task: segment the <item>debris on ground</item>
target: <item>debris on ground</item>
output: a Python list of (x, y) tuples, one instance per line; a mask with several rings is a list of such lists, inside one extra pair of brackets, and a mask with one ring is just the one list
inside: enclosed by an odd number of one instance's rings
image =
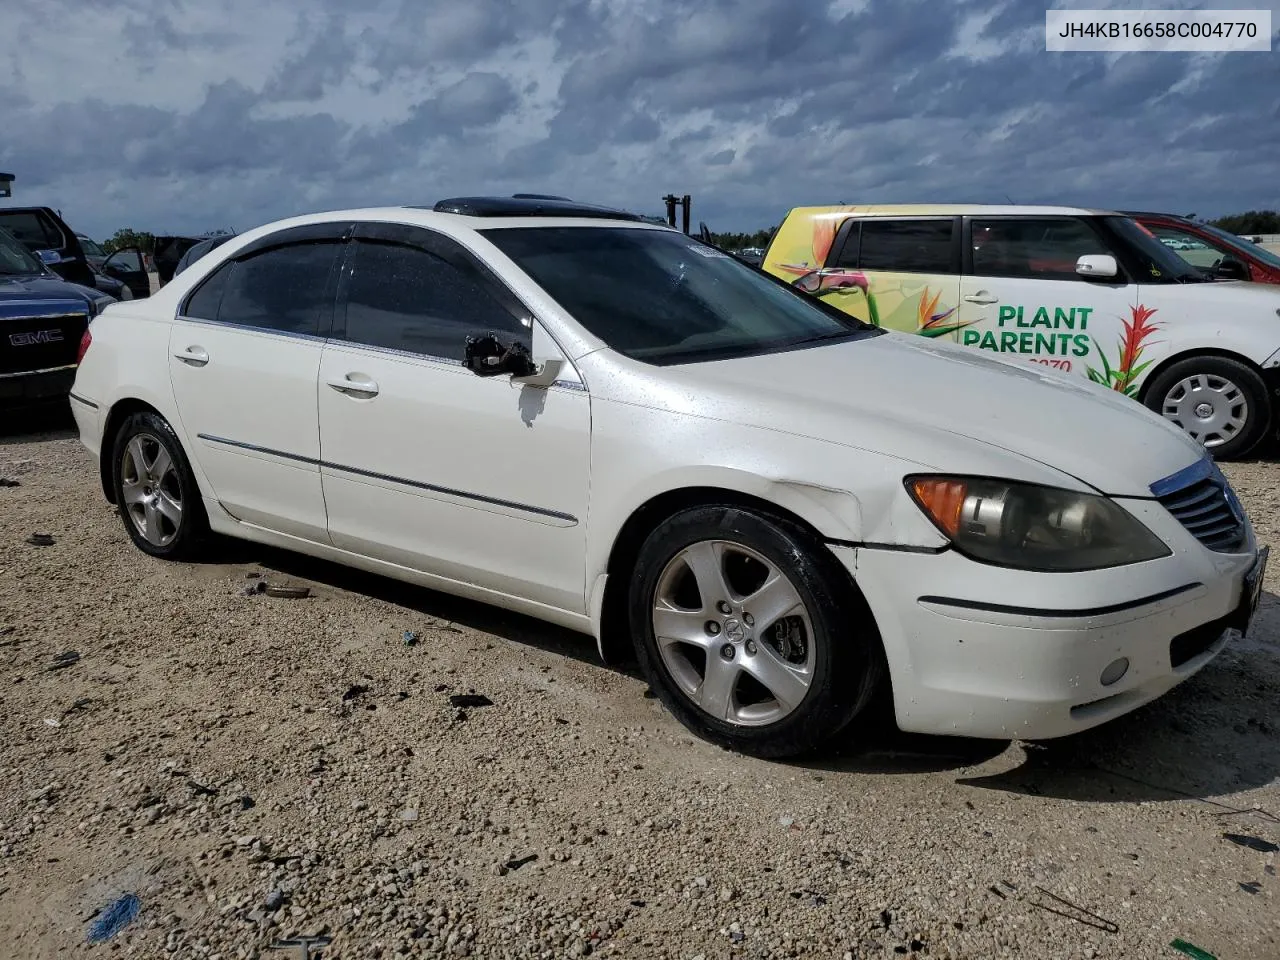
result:
[(489, 698), (482, 694), (478, 694), (474, 692), (463, 694), (457, 694), (449, 696), (449, 702), (451, 706), (461, 708), (471, 708), (489, 706), (494, 704)]
[(0, 488), (12, 488), (21, 486), (19, 481), (7, 478), (0, 477)]
[(248, 597), (254, 596), (265, 592), (267, 588), (265, 581), (259, 580), (241, 588), (240, 595)]
[(96, 918), (89, 928), (87, 940), (91, 943), (100, 943), (113, 937), (136, 918), (140, 910), (140, 900), (134, 894), (125, 894), (102, 910), (95, 913)]
[(521, 858), (508, 860), (503, 866), (510, 871), (514, 871), (529, 863), (536, 861), (538, 858), (538, 854), (530, 854)]
[(351, 684), (342, 696), (342, 702), (350, 702), (365, 693), (369, 692), (370, 687), (360, 684)]
[(55, 656), (51, 664), (45, 667), (45, 672), (55, 671), (65, 669), (77, 663), (81, 658), (81, 654), (71, 649)]
[(1227, 833), (1223, 833), (1223, 838), (1235, 844), (1240, 845), (1261, 853), (1271, 853), (1280, 852), (1280, 845), (1253, 836)]
[(295, 599), (302, 599), (310, 596), (310, 588), (306, 587), (296, 587), (267, 585), (265, 591), (267, 596), (276, 598)]
[(403, 642), (405, 646), (414, 646), (418, 641), (419, 637), (417, 633), (406, 629), (403, 633)]
[(52, 534), (36, 532), (31, 534), (26, 541), (30, 545), (43, 547), (52, 546), (56, 541)]
[(1032, 900), (1026, 901), (1032, 906), (1063, 917), (1067, 919), (1111, 933), (1119, 933), (1119, 927), (1114, 923), (1037, 885), (1036, 890), (1045, 896), (1050, 898), (1058, 904), (1075, 913), (1070, 913), (1051, 905)]
[(1180, 938), (1171, 941), (1170, 947), (1196, 960), (1217, 960), (1216, 956)]

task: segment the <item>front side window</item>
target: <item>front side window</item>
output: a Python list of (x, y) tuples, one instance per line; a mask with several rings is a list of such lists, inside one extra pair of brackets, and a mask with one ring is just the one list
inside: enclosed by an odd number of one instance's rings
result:
[[(950, 218), (934, 220), (895, 220), (875, 218), (861, 221), (860, 238), (857, 229), (852, 230), (843, 250), (839, 265), (867, 271), (949, 274), (956, 272), (953, 263), (953, 242), (954, 220)], [(856, 259), (851, 261), (852, 252), (849, 248), (855, 244), (857, 252)]]
[(230, 264), (223, 285), (217, 317), (218, 322), (281, 332), (310, 335), (318, 335), (321, 312), (325, 305), (331, 271), (342, 245), (334, 241), (303, 243), (271, 248)]
[(1024, 218), (1010, 219), (976, 219), (972, 220), (972, 252), (973, 274), (977, 276), (1053, 280), (1080, 280), (1075, 267), (1080, 257), (1088, 255), (1111, 254), (1106, 245), (1084, 221), (1067, 218), (1043, 219)]
[(587, 330), (626, 357), (654, 364), (671, 364), (753, 355), (825, 341), (873, 336), (879, 331), (721, 252), (674, 231), (636, 227), (510, 227), (485, 230), (481, 233), (522, 269)]
[(90, 238), (78, 238), (81, 246), (85, 253), (91, 256), (105, 257), (106, 255), (100, 246)]
[(345, 337), (349, 342), (462, 362), (467, 337), (494, 332), (502, 339), (518, 339), (528, 347), (531, 330), (499, 303), (478, 271), (411, 244), (362, 238), (354, 244), (345, 298)]

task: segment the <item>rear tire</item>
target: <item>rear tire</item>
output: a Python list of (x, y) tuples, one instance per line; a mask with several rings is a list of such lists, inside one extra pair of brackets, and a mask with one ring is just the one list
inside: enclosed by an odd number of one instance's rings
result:
[(1143, 402), (1150, 409), (1168, 419), (1206, 447), (1216, 460), (1232, 460), (1246, 455), (1264, 436), (1272, 419), (1273, 407), (1271, 395), (1262, 377), (1246, 364), (1226, 357), (1199, 355), (1177, 361), (1151, 380), (1144, 392)]
[(827, 546), (792, 522), (765, 512), (731, 505), (705, 505), (682, 510), (658, 526), (642, 544), (629, 589), (629, 621), (641, 668), (666, 708), (698, 737), (754, 756), (780, 758), (807, 753), (830, 741), (866, 709), (887, 674), (879, 638), (869, 608)]
[(129, 416), (122, 424), (113, 441), (111, 476), (115, 501), (126, 530), (136, 546), (148, 555), (176, 560), (193, 558), (206, 544), (209, 527), (200, 492), (187, 458), (173, 429), (163, 417), (152, 411), (140, 411)]

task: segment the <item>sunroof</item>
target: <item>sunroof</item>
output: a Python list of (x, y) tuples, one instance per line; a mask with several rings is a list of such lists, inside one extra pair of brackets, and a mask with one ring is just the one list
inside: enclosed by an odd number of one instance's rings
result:
[(626, 211), (573, 201), (568, 199), (546, 195), (521, 194), (510, 197), (464, 197), (441, 200), (429, 209), (439, 212), (476, 217), (571, 217), (642, 221), (643, 217)]

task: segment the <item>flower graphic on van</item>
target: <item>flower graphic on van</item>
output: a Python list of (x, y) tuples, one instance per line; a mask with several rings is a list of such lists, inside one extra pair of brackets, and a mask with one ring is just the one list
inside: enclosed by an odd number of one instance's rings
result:
[(975, 320), (946, 322), (956, 311), (956, 307), (952, 307), (938, 313), (938, 307), (941, 296), (941, 291), (931, 294), (930, 289), (926, 286), (920, 297), (918, 304), (918, 316), (917, 333), (922, 336), (933, 338), (945, 336), (971, 324)]
[(1112, 367), (1105, 352), (1095, 339), (1094, 343), (1097, 348), (1103, 367), (1101, 372), (1090, 366), (1087, 371), (1090, 380), (1132, 397), (1137, 395), (1138, 390), (1135, 381), (1153, 361), (1139, 362), (1151, 336), (1159, 328), (1158, 324), (1149, 322), (1156, 309), (1139, 305), (1131, 308), (1132, 319), (1123, 322), (1123, 332), (1116, 366)]

